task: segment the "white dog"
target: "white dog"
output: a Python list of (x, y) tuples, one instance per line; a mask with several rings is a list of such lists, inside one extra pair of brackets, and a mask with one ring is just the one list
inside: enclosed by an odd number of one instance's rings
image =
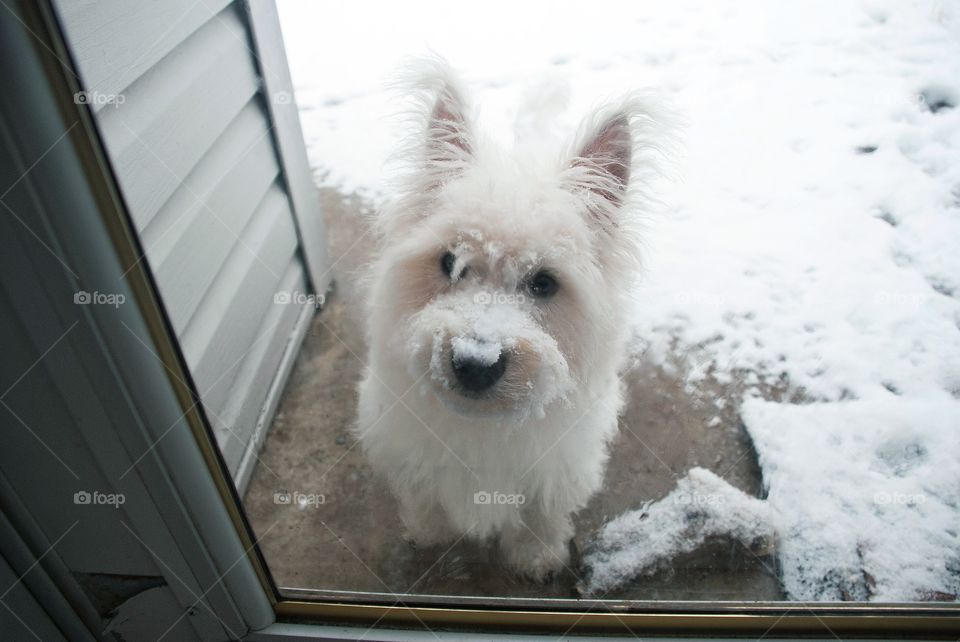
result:
[(623, 397), (620, 374), (627, 355), (629, 301), (639, 269), (637, 218), (647, 201), (645, 191), (669, 138), (662, 109), (636, 92), (590, 114), (567, 149), (520, 143), (509, 152), (496, 148), (474, 129), (462, 89), (443, 61), (423, 62), (412, 86), (422, 106), (420, 123), (407, 158), (411, 166), (392, 203), (377, 216), (382, 245), (371, 269), (369, 294), (369, 367), (361, 384), (357, 435), (372, 466), (386, 478), (397, 497), (407, 536), (418, 545), (452, 543), (464, 537), (481, 540), (497, 537), (506, 563), (520, 574), (541, 581), (567, 563), (572, 515), (600, 488)]

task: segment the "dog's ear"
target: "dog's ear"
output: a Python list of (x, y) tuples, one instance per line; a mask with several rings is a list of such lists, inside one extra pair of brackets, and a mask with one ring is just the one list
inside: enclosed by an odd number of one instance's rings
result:
[(440, 164), (452, 170), (460, 169), (459, 164), (468, 159), (472, 153), (472, 146), (469, 128), (465, 114), (465, 106), (461, 92), (449, 78), (443, 78), (438, 85), (437, 95), (427, 123), (426, 140), (426, 160), (428, 164)]
[(673, 116), (659, 101), (642, 94), (631, 94), (615, 104), (599, 109), (584, 119), (573, 144), (567, 165), (563, 168), (562, 179), (565, 186), (582, 200), (586, 210), (604, 230), (610, 231), (618, 225), (619, 213), (627, 199), (628, 191), (638, 191), (642, 194), (644, 186), (640, 184), (652, 173), (659, 173), (659, 165), (666, 155), (666, 148), (670, 146)]
[(623, 110), (603, 110), (585, 120), (575, 144), (574, 151), (566, 176), (567, 185), (583, 199), (588, 213), (603, 229), (609, 231), (617, 226), (617, 213), (625, 201), (632, 171), (633, 153), (633, 137), (631, 131), (630, 115)]
[(398, 98), (408, 103), (410, 108), (405, 114), (416, 126), (413, 135), (407, 138), (399, 152), (399, 157), (413, 166), (419, 173), (418, 180), (433, 174), (441, 175), (458, 173), (463, 170), (474, 154), (475, 144), (469, 116), (469, 106), (459, 80), (450, 65), (441, 57), (434, 55), (405, 60), (398, 69), (395, 80), (391, 84)]
[(421, 159), (418, 178), (420, 190), (429, 194), (451, 179), (462, 174), (473, 161), (475, 143), (468, 115), (468, 107), (464, 92), (452, 68), (440, 57), (418, 60), (410, 69), (414, 73), (412, 84), (420, 106), (420, 112), (425, 116), (423, 136), (420, 149), (413, 152)]
[(473, 165), (478, 146), (469, 116), (469, 105), (456, 75), (448, 63), (438, 55), (405, 60), (398, 70), (392, 86), (398, 101), (407, 105), (400, 113), (410, 132), (391, 159), (396, 164), (397, 178), (393, 185), (394, 196), (385, 207), (379, 208), (377, 219), (385, 235), (407, 228), (429, 215), (437, 201), (444, 185), (460, 176)]
[(622, 204), (630, 181), (633, 145), (628, 114), (618, 111), (607, 116), (595, 128), (591, 135), (582, 143), (582, 147), (571, 163), (573, 167), (582, 169), (596, 180), (587, 186), (600, 197), (617, 206)]

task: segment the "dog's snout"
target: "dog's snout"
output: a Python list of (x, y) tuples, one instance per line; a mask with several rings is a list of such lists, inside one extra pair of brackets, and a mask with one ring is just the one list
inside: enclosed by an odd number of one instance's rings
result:
[(454, 374), (462, 389), (469, 393), (481, 393), (492, 387), (502, 376), (506, 368), (507, 356), (505, 352), (501, 352), (499, 358), (494, 362), (487, 362), (478, 358), (469, 356), (463, 357), (454, 356), (452, 360), (452, 367)]

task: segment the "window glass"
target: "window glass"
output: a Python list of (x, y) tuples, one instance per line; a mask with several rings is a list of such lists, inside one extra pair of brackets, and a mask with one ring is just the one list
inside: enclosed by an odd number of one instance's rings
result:
[(335, 286), (312, 321), (245, 491), (244, 505), (274, 577), (281, 589), (488, 597), (860, 602), (956, 602), (960, 582), (960, 172), (960, 13), (947, 3), (785, 4), (731, 2), (654, 4), (492, 3), (470, 10), (448, 3), (282, 2), (278, 5), (309, 157), (320, 190)]

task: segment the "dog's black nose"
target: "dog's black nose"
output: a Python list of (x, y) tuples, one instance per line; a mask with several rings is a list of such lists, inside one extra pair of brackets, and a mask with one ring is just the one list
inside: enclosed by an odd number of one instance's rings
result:
[(470, 393), (480, 393), (492, 387), (501, 377), (505, 371), (507, 358), (505, 353), (502, 351), (497, 361), (493, 363), (488, 363), (475, 358), (454, 356), (452, 360), (453, 371), (462, 389)]

